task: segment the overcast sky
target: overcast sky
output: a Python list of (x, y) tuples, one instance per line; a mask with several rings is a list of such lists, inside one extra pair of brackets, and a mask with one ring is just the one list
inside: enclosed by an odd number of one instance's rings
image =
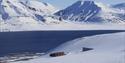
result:
[[(68, 6), (77, 1), (79, 0), (40, 0), (43, 2), (47, 2), (55, 6), (56, 7), (60, 8), (64, 8)], [(124, 2), (125, 4), (125, 0), (93, 0), (95, 1), (102, 2), (108, 4), (112, 4), (123, 3)]]

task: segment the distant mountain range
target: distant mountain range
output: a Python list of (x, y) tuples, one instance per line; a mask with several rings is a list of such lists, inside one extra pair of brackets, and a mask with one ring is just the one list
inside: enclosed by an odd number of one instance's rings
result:
[[(92, 23), (115, 23), (113, 24), (125, 23), (125, 3), (124, 3), (108, 6), (101, 3), (99, 3), (92, 1), (78, 1), (65, 9), (64, 9), (57, 11), (57, 9), (53, 6), (50, 4), (44, 2), (40, 2), (36, 0), (0, 0), (0, 29), (3, 30), (15, 29), (21, 28), (22, 29), (26, 28), (27, 29), (35, 27), (35, 30), (37, 27), (37, 29), (41, 28), (42, 25), (57, 24), (62, 24), (62, 25), (67, 22), (69, 23), (69, 22), (73, 23), (72, 22)], [(30, 28), (27, 28), (28, 27)]]

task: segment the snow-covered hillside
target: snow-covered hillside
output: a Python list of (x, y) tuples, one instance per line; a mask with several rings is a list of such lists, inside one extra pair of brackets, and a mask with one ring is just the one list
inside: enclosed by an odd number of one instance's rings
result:
[(125, 22), (124, 17), (121, 17), (125, 15), (124, 12), (120, 11), (122, 10), (118, 10), (115, 8), (113, 8), (109, 5), (104, 4), (99, 2), (89, 1), (85, 1), (81, 0), (79, 1), (78, 1), (72, 5), (70, 6), (65, 9), (61, 10), (54, 14), (57, 16), (65, 20), (77, 21), (91, 23), (121, 23)]
[(40, 27), (43, 23), (44, 22), (46, 21), (46, 16), (50, 16), (54, 13), (56, 9), (51, 5), (47, 3), (36, 1), (38, 0), (0, 0), (0, 31), (12, 31), (17, 29), (18, 31), (19, 29), (23, 31), (23, 30), (27, 30), (33, 28), (33, 30), (37, 30), (36, 29), (40, 28)]
[(41, 16), (52, 13), (53, 11), (54, 13), (55, 8), (51, 5), (47, 3), (43, 3), (38, 1), (32, 0), (1, 0), (0, 5), (0, 10), (1, 8), (0, 15), (1, 13), (2, 17), (6, 17), (6, 19), (3, 18), (3, 20), (6, 20), (7, 18), (10, 19), (8, 18), (19, 17), (36, 17), (37, 19), (37, 15), (41, 15)]
[[(63, 51), (67, 53), (67, 55), (59, 57), (48, 57), (48, 54), (39, 58), (33, 59), (28, 61), (24, 61), (10, 62), (11, 63), (123, 63), (125, 62), (124, 58), (125, 54), (125, 45), (124, 47), (125, 41), (125, 32), (121, 32), (123, 33), (117, 33), (107, 34), (99, 35), (88, 37), (79, 38), (68, 42), (60, 46), (53, 51), (53, 52), (58, 51)], [(88, 51), (84, 52), (80, 51), (82, 50), (82, 47), (93, 48), (93, 50)]]

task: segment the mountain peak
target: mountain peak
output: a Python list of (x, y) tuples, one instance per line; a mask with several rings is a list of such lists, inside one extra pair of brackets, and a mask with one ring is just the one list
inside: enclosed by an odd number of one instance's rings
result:
[(87, 4), (94, 3), (94, 1), (90, 0), (80, 0), (77, 2), (81, 3), (82, 6), (85, 2)]
[(63, 10), (59, 11), (60, 12), (55, 13), (55, 15), (60, 16), (62, 18), (66, 20), (77, 21), (88, 21), (92, 19), (90, 18), (92, 18), (98, 14), (101, 9), (101, 8), (96, 5), (94, 1), (90, 0), (82, 1), (84, 0), (80, 0), (78, 1), (72, 5)]

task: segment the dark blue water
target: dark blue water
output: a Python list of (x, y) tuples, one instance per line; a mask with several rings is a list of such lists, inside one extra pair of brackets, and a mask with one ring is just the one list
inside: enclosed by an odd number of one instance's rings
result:
[(16, 53), (29, 52), (38, 53), (42, 52), (46, 52), (60, 45), (61, 44), (74, 39), (82, 37), (95, 35), (99, 34), (114, 33), (119, 32), (123, 32), (125, 31), (115, 30), (85, 30), (87, 31), (83, 30), (85, 31), (37, 31), (21, 32), (0, 32), (0, 56), (4, 56), (10, 53)]

